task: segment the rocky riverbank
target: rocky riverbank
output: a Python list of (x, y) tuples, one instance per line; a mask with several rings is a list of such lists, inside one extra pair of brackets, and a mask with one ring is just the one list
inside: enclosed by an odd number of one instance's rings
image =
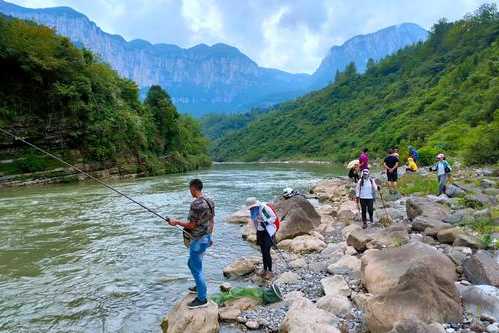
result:
[[(259, 257), (240, 258), (224, 269), (224, 276), (228, 279), (244, 280), (248, 285), (268, 286), (272, 283), (279, 287), (284, 296), (282, 302), (266, 306), (251, 298), (241, 298), (219, 307), (212, 303), (208, 309), (190, 311), (184, 308), (185, 298), (169, 313), (162, 326), (165, 332), (219, 332), (221, 325), (238, 331), (257, 330), (264, 332), (340, 332), (345, 333), (482, 332), (499, 333), (499, 257), (494, 247), (498, 234), (487, 228), (487, 235), (477, 224), (497, 225), (498, 178), (489, 175), (476, 177), (470, 182), (469, 174), (462, 173), (450, 188), (450, 197), (438, 197), (420, 194), (405, 196), (385, 194), (385, 207), (377, 200), (376, 221), (384, 220), (391, 223), (376, 223), (365, 229), (360, 228), (359, 213), (353, 200), (353, 184), (342, 178), (322, 181), (310, 190), (316, 199), (310, 200), (300, 197), (274, 202), (278, 214), (286, 217), (277, 236), (280, 252), (273, 252), (275, 276), (272, 281), (261, 280), (255, 273), (261, 266)], [(230, 217), (227, 222), (242, 224), (242, 238), (251, 242), (255, 242), (255, 232), (248, 218), (248, 212), (244, 208)]]

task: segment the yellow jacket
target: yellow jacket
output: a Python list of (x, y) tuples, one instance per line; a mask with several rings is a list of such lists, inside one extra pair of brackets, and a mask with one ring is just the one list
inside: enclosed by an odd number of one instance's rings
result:
[(410, 157), (408, 158), (407, 167), (410, 169), (415, 172), (419, 169), (418, 168), (416, 164), (413, 159), (413, 158)]

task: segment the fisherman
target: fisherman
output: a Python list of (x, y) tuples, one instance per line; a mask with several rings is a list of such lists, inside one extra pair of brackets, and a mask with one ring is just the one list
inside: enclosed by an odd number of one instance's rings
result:
[(361, 178), (357, 184), (356, 189), (356, 201), (358, 206), (360, 204), (361, 209), (362, 223), (362, 228), (367, 228), (367, 212), (372, 225), (374, 222), (373, 211), (374, 213), (374, 202), (376, 197), (376, 193), (378, 189), (374, 179), (370, 177), (368, 169), (363, 169)]
[(392, 191), (396, 190), (398, 175), (397, 171), (399, 164), (399, 159), (396, 152), (392, 147), (388, 152), (388, 156), (384, 159), (384, 169), (385, 167), (388, 183), (388, 185), (391, 190)]
[(189, 233), (184, 233), (184, 240), (186, 240), (186, 244), (189, 248), (189, 254), (188, 265), (196, 284), (194, 287), (189, 288), (189, 292), (193, 293), (197, 293), (197, 297), (191, 302), (187, 304), (188, 308), (193, 309), (207, 306), (207, 288), (203, 273), (203, 266), (202, 262), (203, 256), (208, 247), (212, 246), (212, 234), (214, 226), (215, 206), (214, 202), (210, 199), (205, 197), (203, 193), (203, 184), (201, 180), (197, 179), (192, 179), (189, 184), (190, 193), (194, 199), (191, 205), (187, 223), (179, 220), (170, 219), (168, 223), (173, 226), (181, 226)]
[(430, 169), (430, 171), (436, 171), (437, 175), (439, 191), (438, 195), (446, 194), (446, 187), (448, 179), (449, 176), (452, 170), (452, 169), (447, 161), (445, 156), (443, 153), (439, 153), (436, 157), (437, 161)]
[(365, 169), (369, 169), (369, 164), (368, 149), (366, 148), (364, 148), (359, 158), (359, 171), (361, 172)]
[(274, 243), (274, 237), (277, 230), (275, 223), (277, 219), (277, 216), (273, 209), (269, 205), (259, 202), (256, 198), (252, 197), (247, 199), (246, 204), (250, 211), (251, 219), (255, 226), (257, 233), (257, 243), (260, 247), (262, 255), (263, 267), (263, 271), (260, 273), (263, 278), (267, 279), (271, 279), (273, 275), (272, 272), (272, 259), (270, 251), (272, 246)]
[(406, 172), (412, 173), (417, 172), (418, 168), (418, 167), (413, 158), (412, 157), (408, 157), (407, 162), (406, 168)]

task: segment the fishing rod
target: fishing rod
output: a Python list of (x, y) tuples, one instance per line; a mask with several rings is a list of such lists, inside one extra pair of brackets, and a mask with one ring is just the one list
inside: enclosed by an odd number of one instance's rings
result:
[[(59, 157), (41, 148), (36, 145), (29, 142), (4, 129), (0, 128), (0, 132), (35, 149), (69, 167), (75, 170), (89, 178), (95, 181), (101, 185), (118, 194), (124, 197), (152, 214), (165, 221), (169, 223), (170, 218), (165, 216), (165, 217), (161, 215), (152, 209), (146, 206), (120, 191), (104, 182), (81, 169), (76, 166), (65, 161)], [(175, 227), (183, 232), (187, 236), (192, 239), (192, 235), (176, 224)]]

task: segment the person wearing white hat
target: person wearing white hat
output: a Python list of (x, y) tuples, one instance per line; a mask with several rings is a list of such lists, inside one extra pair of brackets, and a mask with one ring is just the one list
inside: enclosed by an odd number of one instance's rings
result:
[(437, 162), (429, 169), (437, 172), (437, 178), (439, 186), (439, 191), (438, 195), (446, 194), (446, 185), (448, 180), (448, 176), (451, 172), (452, 170), (443, 153), (440, 153), (436, 156)]
[(262, 255), (263, 267), (262, 276), (267, 279), (272, 279), (272, 258), (270, 252), (270, 250), (274, 242), (273, 238), (276, 232), (275, 222), (277, 217), (273, 209), (266, 204), (259, 202), (256, 198), (252, 197), (246, 200), (246, 205), (250, 211), (250, 217), (255, 226), (257, 233), (257, 243), (260, 247)]
[(358, 182), (356, 188), (356, 196), (357, 206), (359, 203), (361, 208), (362, 226), (364, 229), (367, 228), (367, 213), (369, 214), (370, 222), (374, 224), (373, 212), (374, 214), (374, 203), (376, 195), (377, 190), (377, 186), (373, 178), (370, 177), (368, 169), (362, 170), (362, 174), (361, 178)]

